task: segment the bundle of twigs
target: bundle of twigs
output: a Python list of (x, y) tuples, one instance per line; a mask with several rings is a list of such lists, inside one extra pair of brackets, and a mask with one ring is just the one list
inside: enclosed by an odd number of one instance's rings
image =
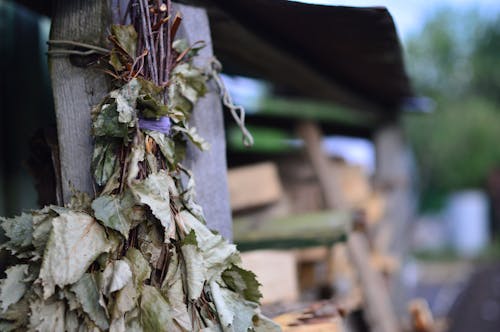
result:
[(92, 110), (92, 126), (95, 146), (92, 161), (92, 169), (98, 194), (93, 198), (78, 193), (67, 207), (50, 206), (2, 222), (8, 241), (2, 246), (18, 259), (17, 264), (10, 267), (0, 286), (0, 331), (69, 331), (276, 331), (278, 327), (260, 314), (258, 304), (260, 294), (254, 274), (241, 268), (237, 248), (206, 227), (202, 209), (195, 201), (195, 182), (190, 171), (182, 165), (186, 144), (193, 144), (203, 150), (208, 145), (189, 124), (191, 112), (198, 99), (205, 94), (207, 77), (204, 71), (194, 66), (193, 60), (202, 44), (191, 45), (175, 38), (181, 20), (179, 14), (173, 15), (170, 2), (131, 0), (125, 18), (133, 24), (112, 26), (109, 38), (113, 48), (109, 51), (92, 50), (104, 54), (108, 67), (104, 70), (114, 77), (117, 87)]

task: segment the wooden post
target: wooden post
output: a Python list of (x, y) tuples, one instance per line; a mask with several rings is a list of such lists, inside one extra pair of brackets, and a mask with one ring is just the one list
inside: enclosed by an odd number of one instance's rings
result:
[[(401, 127), (396, 121), (379, 129), (375, 134), (374, 139), (376, 151), (376, 167), (375, 178), (377, 185), (384, 189), (386, 200), (386, 210), (384, 218), (377, 226), (374, 238), (377, 248), (384, 253), (390, 253), (397, 258), (401, 259), (408, 252), (409, 236), (409, 224), (415, 209), (415, 199), (412, 194), (411, 188), (410, 159), (409, 151), (405, 143)], [(399, 275), (395, 274), (391, 279), (390, 288), (395, 310), (398, 315), (405, 315), (408, 298)]]
[[(78, 67), (72, 64), (68, 56), (50, 56), (49, 63), (57, 122), (60, 158), (61, 183), (59, 185), (62, 196), (59, 203), (68, 203), (72, 193), (72, 188), (93, 195), (93, 180), (91, 174), (90, 167), (92, 152), (91, 125), (91, 117), (90, 110), (105, 96), (109, 89), (105, 75), (101, 72), (90, 69)], [(76, 0), (72, 1), (56, 0), (54, 6), (54, 12), (51, 33), (51, 39), (78, 41), (95, 45), (103, 45), (110, 24), (109, 15), (109, 9), (107, 1), (95, 0)]]
[(383, 221), (381, 224), (381, 234), (378, 245), (384, 251), (390, 251), (396, 254), (400, 255), (407, 251), (408, 237), (408, 223), (414, 210), (414, 204), (411, 196), (410, 179), (410, 172), (409, 153), (404, 141), (402, 130), (397, 123), (393, 123), (380, 128), (375, 134), (374, 139), (376, 151), (376, 169), (375, 178), (378, 185), (384, 189), (386, 197), (386, 213)]
[(363, 299), (365, 303), (364, 309), (364, 317), (367, 321), (370, 327), (370, 331), (377, 332), (398, 332), (398, 323), (393, 311), (392, 305), (388, 293), (387, 289), (380, 274), (375, 271), (371, 265), (369, 258), (369, 250), (365, 235), (359, 232), (353, 232), (348, 238), (347, 246), (353, 265), (356, 269), (363, 293)]
[(326, 207), (330, 209), (342, 207), (344, 203), (341, 187), (338, 175), (334, 174), (333, 167), (331, 167), (328, 159), (322, 149), (322, 133), (318, 125), (312, 122), (305, 121), (300, 123), (297, 128), (297, 133), (299, 137), (303, 139), (309, 159), (312, 165), (323, 193)]
[[(365, 234), (358, 232), (354, 232), (348, 237), (347, 248), (361, 285), (365, 305), (364, 309), (367, 315), (367, 319), (372, 331), (377, 332), (396, 332), (398, 324), (392, 308), (391, 302), (384, 283), (380, 275), (371, 267), (369, 258), (370, 252)], [(339, 175), (334, 173), (329, 164), (328, 158), (322, 150), (321, 140), (322, 136), (320, 129), (315, 123), (302, 123), (298, 129), (299, 136), (304, 139), (306, 146), (307, 152), (320, 183), (326, 203), (326, 207), (330, 209), (341, 208), (345, 208), (345, 205), (339, 180)], [(331, 256), (328, 261), (332, 261)]]
[[(60, 146), (62, 203), (67, 203), (72, 195), (72, 188), (94, 195), (93, 182), (90, 170), (90, 164), (92, 153), (91, 124), (90, 110), (109, 92), (109, 86), (103, 73), (93, 70), (74, 66), (66, 56), (51, 58), (51, 74), (58, 128), (58, 137)], [(221, 103), (215, 88), (211, 85), (209, 93), (196, 104), (190, 124), (196, 127), (201, 136), (211, 144), (211, 150), (202, 153), (192, 146), (188, 147), (186, 166), (193, 171), (197, 185), (196, 189), (198, 202), (203, 207), (209, 227), (219, 232), (228, 239), (232, 239), (230, 206), (228, 193), (225, 142)], [(54, 19), (50, 39), (62, 39), (79, 41), (95, 45), (103, 45), (110, 26), (108, 1), (92, 0), (80, 0), (68, 1), (58, 0), (55, 5)], [(196, 65), (204, 68), (213, 55), (208, 18), (204, 9), (183, 5), (178, 5), (174, 7), (182, 13), (183, 21), (178, 35), (185, 38), (191, 43), (201, 40), (205, 41), (207, 46), (200, 52), (200, 56), (196, 60)]]
[[(227, 180), (226, 146), (221, 101), (214, 85), (210, 85), (209, 90), (205, 97), (199, 100), (194, 109), (190, 125), (196, 127), (199, 133), (210, 145), (210, 151), (200, 151), (192, 145), (188, 146), (186, 165), (193, 173), (197, 184), (196, 189), (198, 203), (202, 206), (209, 227), (217, 231), (228, 240), (232, 240), (232, 230), (231, 213)], [(213, 56), (213, 50), (207, 13), (205, 9), (184, 5), (174, 6), (181, 12), (183, 19), (178, 36), (187, 39), (190, 44), (199, 41), (204, 41), (206, 45), (195, 60), (195, 64), (201, 68), (207, 68), (210, 60)]]

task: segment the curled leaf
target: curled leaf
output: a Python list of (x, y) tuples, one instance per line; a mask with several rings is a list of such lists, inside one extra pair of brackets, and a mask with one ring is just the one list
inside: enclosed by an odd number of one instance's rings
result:
[(137, 41), (137, 37), (138, 39), (137, 33), (132, 25), (112, 25), (111, 30), (112, 34), (115, 38), (122, 50), (126, 52), (130, 57), (134, 59), (136, 55)]

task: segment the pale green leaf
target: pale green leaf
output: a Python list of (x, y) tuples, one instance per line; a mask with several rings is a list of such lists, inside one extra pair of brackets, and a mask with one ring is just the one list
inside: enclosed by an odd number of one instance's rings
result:
[(163, 246), (163, 239), (162, 234), (158, 232), (156, 225), (149, 222), (142, 223), (138, 226), (137, 237), (139, 245), (140, 250), (150, 265), (156, 267), (160, 258)]
[(103, 277), (104, 283), (100, 286), (103, 288), (105, 295), (112, 293), (121, 289), (128, 283), (132, 280), (132, 272), (128, 263), (124, 260), (117, 260), (109, 263), (106, 267), (103, 273)]
[(222, 274), (222, 278), (227, 286), (227, 287), (243, 296), (246, 300), (251, 301), (258, 303), (262, 295), (259, 289), (260, 283), (257, 281), (256, 276), (253, 272), (243, 269), (236, 265), (232, 265), (229, 269), (225, 270)]
[(175, 160), (176, 160), (175, 151), (175, 144), (173, 140), (163, 133), (156, 131), (149, 131), (148, 134), (156, 143), (160, 149), (163, 155), (167, 160), (170, 164), (174, 164)]
[(161, 223), (165, 230), (166, 240), (173, 235), (172, 231), (173, 227), (172, 220), (172, 214), (170, 208), (170, 194), (176, 195), (176, 187), (172, 178), (163, 170), (155, 174), (151, 174), (142, 182), (133, 184), (131, 187), (132, 192), (135, 194), (139, 202), (148, 206), (151, 210), (153, 214)]
[(10, 305), (16, 303), (22, 298), (26, 291), (26, 285), (24, 281), (28, 273), (28, 265), (24, 264), (18, 264), (6, 269), (6, 278), (0, 281), (0, 305), (3, 313), (7, 310)]
[(110, 54), (110, 58), (109, 63), (115, 70), (116, 71), (120, 71), (124, 69), (125, 68), (121, 62), (118, 53), (114, 50), (112, 50)]
[[(196, 244), (188, 244), (184, 243), (181, 247), (181, 250), (184, 258), (187, 275), (186, 279), (188, 291), (188, 296), (190, 300), (195, 300), (199, 298), (203, 289), (203, 287), (207, 279), (207, 271), (204, 265), (204, 258), (202, 252), (198, 248)], [(194, 234), (193, 230), (191, 234)]]
[[(28, 325), (29, 305), (28, 299), (29, 295), (26, 295), (20, 300), (15, 303), (11, 304), (6, 312), (0, 312), (0, 322), (5, 323), (9, 323), (0, 327), (5, 328), (5, 331), (14, 330), (18, 331), (20, 330)], [(0, 328), (0, 331), (4, 331), (4, 330)]]
[(138, 37), (137, 33), (132, 25), (112, 25), (111, 30), (112, 35), (116, 38), (116, 40), (122, 49), (133, 59), (135, 59), (136, 55), (137, 41)]
[(91, 165), (92, 170), (94, 179), (99, 186), (102, 186), (106, 184), (112, 175), (116, 172), (117, 166), (117, 155), (120, 141), (116, 139), (105, 138), (101, 137), (97, 137), (95, 141)]
[(202, 138), (198, 133), (196, 128), (194, 127), (186, 128), (179, 126), (173, 126), (172, 125), (171, 130), (175, 132), (181, 132), (185, 134), (187, 138), (201, 150), (204, 151), (209, 149), (210, 147), (209, 143)]
[(65, 304), (61, 301), (34, 299), (30, 304), (29, 331), (45, 332), (64, 331), (65, 321)]
[(202, 253), (205, 267), (207, 270), (207, 280), (211, 281), (215, 278), (221, 275), (223, 271), (227, 269), (233, 264), (238, 264), (241, 260), (234, 244), (229, 244), (221, 235), (212, 233), (208, 228), (188, 211), (184, 210), (178, 214), (178, 220), (188, 232), (194, 230), (199, 248)]
[[(184, 331), (188, 332), (193, 331), (192, 315), (188, 311), (187, 304), (183, 301), (186, 297), (183, 287), (183, 282), (184, 282), (180, 268), (174, 267), (175, 275), (171, 276), (168, 280), (172, 283), (168, 285), (164, 291), (171, 307), (172, 315), (173, 319), (179, 326)], [(172, 263), (176, 263), (171, 261), (169, 267), (169, 271)]]
[(78, 300), (81, 304), (83, 310), (96, 325), (101, 329), (106, 330), (109, 326), (105, 311), (104, 310), (99, 303), (99, 295), (97, 287), (94, 279), (91, 274), (85, 273), (79, 281), (71, 286), (71, 290), (76, 296)]
[(121, 197), (113, 196), (101, 196), (95, 199), (92, 203), (92, 207), (95, 217), (107, 227), (115, 230), (121, 233), (124, 237), (128, 239), (128, 237), (132, 222), (130, 216), (133, 212), (133, 209), (135, 205), (135, 201), (133, 196), (129, 194), (126, 194)]
[(151, 268), (148, 262), (140, 251), (134, 248), (129, 248), (127, 252), (125, 260), (127, 260), (129, 264), (132, 271), (133, 278), (135, 286), (139, 286), (143, 284), (145, 280), (149, 278), (151, 274)]
[(79, 332), (79, 331), (81, 324), (79, 321), (77, 314), (75, 311), (66, 311), (65, 316), (65, 332)]
[(253, 323), (253, 319), (256, 314), (258, 314), (258, 306), (255, 302), (246, 301), (239, 295), (226, 288), (220, 287), (216, 281), (210, 283), (210, 290), (216, 306), (218, 315), (224, 332), (229, 331), (233, 332), (245, 331), (245, 332), (254, 327)]
[(189, 48), (189, 44), (186, 39), (176, 39), (172, 44), (172, 48), (178, 53), (180, 54)]
[(126, 284), (123, 288), (116, 292), (115, 301), (113, 308), (113, 319), (111, 323), (110, 330), (125, 331), (126, 327), (125, 314), (130, 311), (134, 309), (137, 305), (138, 298), (139, 296), (138, 291), (132, 282)]
[(140, 303), (141, 317), (141, 324), (145, 331), (167, 332), (179, 330), (173, 321), (170, 306), (166, 300), (155, 287), (145, 285), (143, 289)]
[(44, 298), (50, 297), (54, 292), (54, 287), (57, 285), (61, 287), (74, 283), (80, 279), (90, 265), (101, 253), (106, 252), (113, 248), (116, 244), (106, 238), (106, 234), (103, 228), (90, 216), (84, 213), (69, 212), (61, 214), (59, 217), (54, 218), (51, 232), (44, 256), (40, 273), (40, 277), (44, 290)]
[(280, 326), (276, 323), (275, 322), (259, 313), (259, 314), (254, 316), (253, 318), (254, 326), (254, 331), (257, 332), (281, 332), (282, 330)]
[[(226, 300), (218, 283), (213, 280), (210, 284), (210, 292), (214, 303), (216, 307), (218, 316), (224, 332), (235, 332), (233, 325), (234, 319), (236, 314), (234, 308), (232, 308), (230, 303), (226, 303)], [(247, 331), (245, 328), (242, 332)]]
[(49, 238), (52, 227), (52, 221), (56, 215), (54, 212), (49, 212), (52, 210), (49, 208), (45, 208), (44, 210), (35, 212), (33, 214), (33, 238), (32, 242), (37, 252), (37, 257), (35, 257), (35, 260), (39, 259), (42, 256)]
[(137, 109), (142, 113), (140, 113), (142, 117), (152, 119), (157, 119), (168, 114), (168, 107), (162, 103), (158, 100), (149, 95), (141, 96), (137, 99)]
[(181, 94), (193, 104), (195, 104), (200, 97), (204, 96), (207, 90), (206, 86), (206, 82), (207, 78), (202, 71), (188, 63), (182, 63), (174, 68), (172, 72), (172, 81), (180, 91)]
[(14, 254), (25, 251), (30, 247), (32, 243), (33, 229), (33, 219), (30, 214), (22, 213), (21, 215), (13, 218), (4, 218), (0, 217), (2, 223), (1, 225), (5, 232), (6, 237), (10, 239), (2, 245)]
[(124, 138), (128, 136), (129, 123), (120, 122), (119, 119), (118, 106), (116, 100), (111, 103), (107, 103), (102, 105), (99, 112), (95, 116), (93, 123), (92, 122), (93, 134), (95, 136), (103, 136), (120, 138)]
[(144, 139), (143, 135), (139, 132), (135, 137), (132, 146), (130, 155), (128, 159), (129, 164), (127, 182), (131, 187), (136, 178), (139, 173), (139, 162), (143, 161), (145, 153), (144, 143)]
[(136, 103), (138, 98), (141, 85), (137, 79), (132, 79), (132, 80), (119, 89), (115, 90), (110, 93), (110, 97), (115, 99), (116, 105), (117, 105), (116, 110), (118, 114), (118, 121), (121, 123), (126, 124), (130, 127), (134, 125), (134, 121), (136, 118)]

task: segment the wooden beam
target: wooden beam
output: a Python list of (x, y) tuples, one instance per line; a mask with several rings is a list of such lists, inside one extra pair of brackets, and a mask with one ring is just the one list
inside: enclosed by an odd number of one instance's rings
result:
[[(218, 93), (212, 84), (207, 93), (194, 107), (190, 125), (196, 127), (199, 133), (211, 146), (209, 151), (200, 151), (192, 145), (188, 146), (186, 165), (193, 173), (197, 184), (196, 189), (198, 203), (202, 206), (209, 227), (217, 231), (228, 240), (232, 240), (232, 228), (231, 215), (227, 177), (226, 148), (225, 135), (222, 112), (222, 107)], [(192, 44), (198, 41), (204, 41), (206, 45), (195, 59), (195, 64), (201, 68), (206, 68), (213, 57), (212, 41), (207, 13), (204, 9), (185, 5), (177, 5), (173, 7), (181, 12), (183, 19), (178, 35), (179, 38), (186, 38)]]
[(233, 211), (253, 208), (276, 202), (281, 199), (283, 195), (283, 191), (279, 177), (277, 166), (271, 162), (266, 162), (240, 167), (230, 169), (228, 175), (231, 207)]
[(386, 286), (380, 274), (375, 271), (371, 266), (369, 259), (370, 254), (365, 235), (359, 232), (354, 232), (350, 235), (347, 243), (349, 254), (356, 269), (363, 293), (365, 318), (370, 326), (370, 331), (377, 332), (395, 332), (399, 331), (397, 320), (392, 309), (392, 305), (389, 299)]
[[(60, 185), (62, 193), (62, 203), (67, 203), (71, 197), (73, 188), (93, 195), (93, 180), (91, 175), (90, 166), (92, 151), (91, 124), (91, 115), (90, 110), (109, 92), (109, 85), (103, 73), (95, 70), (74, 66), (68, 56), (50, 56), (49, 63), (57, 122), (62, 181)], [(107, 1), (93, 0), (76, 0), (72, 1), (56, 0), (54, 6), (54, 17), (51, 30), (51, 39), (68, 40), (73, 40), (95, 45), (104, 45), (105, 38), (110, 24), (109, 11)]]
[(330, 209), (345, 207), (343, 195), (341, 189), (340, 177), (333, 171), (328, 158), (325, 154), (322, 148), (322, 134), (318, 125), (312, 122), (302, 122), (298, 124), (297, 131), (298, 136), (304, 140), (306, 147), (306, 151), (311, 162), (324, 196), (326, 207)]
[[(349, 234), (347, 242), (348, 251), (360, 282), (364, 298), (364, 309), (367, 314), (367, 319), (372, 331), (377, 332), (394, 332), (398, 331), (398, 326), (386, 288), (380, 274), (375, 271), (370, 264), (370, 253), (366, 236), (362, 233), (358, 232), (353, 232)], [(310, 123), (302, 123), (298, 128), (299, 135), (303, 138), (306, 143), (306, 149), (320, 182), (326, 203), (326, 207), (330, 209), (346, 208), (346, 204), (345, 197), (343, 195), (339, 172), (334, 172), (335, 168), (330, 167), (328, 158), (322, 150), (322, 135), (317, 125)]]

